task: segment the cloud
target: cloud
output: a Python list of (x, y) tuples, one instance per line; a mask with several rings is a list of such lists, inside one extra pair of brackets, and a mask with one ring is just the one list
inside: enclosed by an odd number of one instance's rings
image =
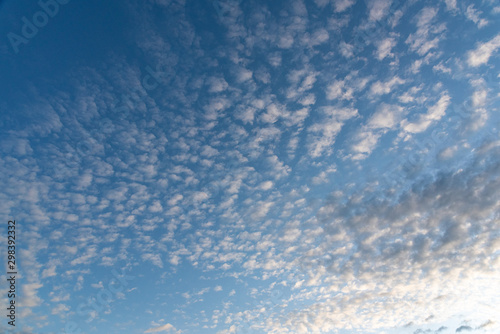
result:
[(339, 46), (341, 55), (345, 57), (346, 58), (352, 58), (354, 55), (353, 50), (354, 52), (354, 46), (345, 42), (346, 41), (341, 41)]
[(396, 129), (398, 127), (404, 113), (404, 108), (399, 106), (382, 103), (364, 126), (360, 128), (354, 139), (355, 143), (351, 146), (356, 155), (352, 156), (354, 160), (358, 160), (366, 158), (373, 151), (382, 135), (388, 131)]
[(390, 105), (382, 103), (377, 110), (377, 112), (372, 115), (367, 123), (367, 127), (371, 129), (390, 129), (395, 127), (399, 122), (405, 109), (396, 105)]
[(447, 10), (450, 11), (454, 12), (457, 11), (457, 0), (444, 0), (444, 1), (446, 5)]
[(261, 183), (259, 187), (260, 189), (265, 191), (268, 190), (272, 189), (273, 185), (274, 185), (272, 181), (265, 181)]
[(382, 40), (377, 43), (377, 49), (376, 53), (377, 57), (378, 60), (382, 60), (387, 57), (392, 57), (395, 55), (390, 51), (396, 46), (397, 42), (394, 38), (387, 38), (383, 40)]
[(309, 40), (309, 45), (314, 46), (316, 46), (324, 43), (328, 41), (329, 37), (329, 34), (327, 30), (325, 29), (318, 29), (312, 34)]
[(475, 9), (473, 5), (469, 5), (466, 10), (465, 14), (467, 18), (477, 24), (478, 28), (482, 28), (488, 24), (488, 20), (480, 18), (480, 16), (482, 12)]
[(216, 77), (211, 77), (207, 80), (207, 85), (208, 83), (209, 87), (208, 91), (211, 93), (219, 93), (224, 91), (228, 88), (228, 84), (224, 78)]
[(353, 98), (353, 94), (354, 90), (353, 89), (349, 87), (345, 87), (345, 81), (343, 80), (337, 80), (327, 87), (327, 99), (332, 100), (337, 99), (348, 100), (352, 100)]
[(441, 39), (443, 38), (443, 34), (446, 28), (445, 24), (439, 24), (435, 23), (438, 16), (438, 9), (434, 7), (424, 7), (417, 15), (415, 19), (416, 21), (417, 31), (409, 35), (406, 41), (406, 43), (410, 45), (410, 50), (417, 52), (421, 56), (428, 54), (430, 50), (437, 48)]
[(302, 232), (300, 229), (296, 228), (293, 228), (286, 230), (284, 235), (281, 239), (282, 241), (287, 242), (293, 242), (297, 240), (300, 236)]
[(20, 306), (28, 308), (30, 308), (38, 306), (42, 303), (42, 299), (37, 294), (39, 289), (43, 287), (43, 284), (37, 283), (26, 283), (22, 285), (22, 294), (23, 298), (20, 302)]
[(237, 81), (241, 83), (247, 81), (251, 79), (253, 75), (253, 72), (245, 68), (239, 68), (237, 71), (236, 76), (237, 74)]
[(169, 323), (166, 324), (158, 327), (151, 328), (145, 331), (144, 333), (148, 333), (165, 332), (176, 331), (175, 327)]
[(321, 109), (322, 113), (325, 117), (322, 121), (316, 123), (310, 126), (308, 130), (310, 132), (309, 139), (309, 155), (314, 158), (318, 157), (324, 154), (331, 154), (336, 138), (346, 121), (357, 116), (359, 112), (353, 108), (343, 108), (325, 107)]
[(486, 328), (491, 327), (496, 323), (494, 322), (493, 321), (489, 319), (490, 320), (488, 320), (480, 325), (479, 327), (478, 325), (478, 329)]
[(394, 87), (404, 84), (406, 81), (402, 79), (397, 76), (395, 76), (395, 77), (385, 82), (379, 81), (377, 81), (371, 85), (370, 91), (372, 95), (383, 95), (391, 93)]
[(53, 315), (60, 314), (66, 312), (67, 312), (71, 309), (66, 305), (64, 304), (58, 304), (57, 306), (53, 308), (51, 312)]
[(463, 325), (458, 328), (457, 328), (455, 332), (459, 333), (461, 332), (468, 331), (472, 331), (473, 329), (472, 327), (465, 325)]
[(472, 67), (477, 67), (484, 64), (488, 63), (489, 58), (500, 48), (500, 34), (489, 41), (484, 43), (479, 44), (476, 49), (468, 52), (468, 65)]
[[(314, 263), (315, 273), (325, 270), (323, 277), (331, 282), (332, 293), (327, 289), (310, 294), (309, 299), (317, 297), (316, 302), (296, 313), (290, 312), (286, 315), (288, 323), (275, 322), (277, 316), (268, 318), (267, 331), (281, 331), (302, 326), (328, 331), (338, 327), (376, 330), (427, 318), (430, 306), (436, 313), (436, 321), (462, 308), (451, 300), (472, 303), (471, 309), (483, 305), (485, 296), (495, 290), (487, 282), (481, 283), (477, 278), (487, 279), (498, 271), (490, 266), (496, 261), (494, 254), (483, 249), (483, 243), (496, 240), (495, 231), (497, 225), (490, 213), (499, 211), (498, 193), (500, 153), (499, 147), (484, 149), (471, 160), (446, 173), (414, 181), (401, 194), (395, 195), (399, 200), (394, 202), (392, 196), (387, 198), (377, 190), (365, 187), (341, 201), (333, 196), (318, 212), (318, 223), (323, 229), (322, 238), (302, 251), (304, 255), (297, 263)], [(383, 309), (393, 312), (391, 317), (379, 316), (378, 298), (382, 294), (386, 298), (395, 298), (393, 303), (384, 303)], [(409, 297), (425, 306), (419, 308), (411, 307), (411, 312), (405, 314), (404, 300)], [(472, 267), (467, 259), (478, 257), (482, 258)], [(343, 249), (349, 255), (341, 260), (337, 253)], [(485, 203), (484, 199), (491, 190), (495, 195)], [(484, 178), (491, 180), (492, 184), (482, 183)], [(477, 164), (484, 164), (480, 171), (476, 170)], [(299, 287), (301, 279), (297, 278), (295, 286)], [(474, 227), (467, 222), (474, 221)], [(462, 275), (472, 275), (469, 279)], [(474, 293), (469, 290), (474, 285)]]
[(294, 42), (294, 39), (292, 35), (288, 34), (284, 34), (284, 35), (279, 37), (278, 46), (279, 47), (283, 49), (287, 49), (291, 48)]
[[(314, 0), (318, 6), (295, 0), (278, 7), (264, 2), (258, 7), (244, 1), (220, 0), (193, 11), (186, 1), (151, 0), (144, 7), (136, 1), (124, 2), (137, 24), (126, 45), (139, 45), (133, 57), (113, 56), (98, 68), (75, 68), (48, 95), (28, 98), (36, 89), (21, 91), (26, 106), (0, 121), (8, 137), (0, 146), (0, 174), (5, 186), (0, 198), (0, 211), (27, 221), (22, 236), (29, 245), (41, 245), (19, 255), (25, 261), (27, 313), (26, 324), (50, 332), (58, 331), (44, 317), (52, 313), (68, 318), (78, 307), (78, 297), (110, 280), (102, 274), (120, 264), (157, 272), (151, 278), (168, 296), (171, 279), (183, 279), (189, 299), (172, 306), (182, 314), (171, 324), (152, 322), (146, 332), (179, 332), (176, 328), (236, 333), (244, 326), (271, 333), (399, 330), (402, 323), (427, 324), (429, 309), (436, 317), (432, 324), (448, 324), (453, 315), (466, 313), (463, 305), (482, 311), (495, 293), (491, 278), (498, 276), (497, 251), (498, 173), (498, 143), (481, 147), (481, 131), (468, 138), (468, 131), (449, 131), (451, 96), (457, 104), (470, 97), (474, 119), (487, 109), (485, 126), (495, 126), (496, 115), (488, 104), (498, 93), (484, 85), (473, 86), (471, 96), (464, 96), (468, 79), (482, 76), (499, 48), (488, 35), (492, 24), (477, 32), (483, 19), (493, 20), (487, 4), (465, 5), (464, 15), (455, 15), (457, 2), (448, 0), (422, 6), (403, 1), (399, 11), (392, 12), (391, 1), (369, 0), (366, 13), (353, 13), (364, 4), (353, 0)], [(417, 139), (428, 140), (425, 132), (432, 127), (448, 135), (446, 142), (421, 163), (408, 160)], [(353, 46), (352, 32), (378, 26), (389, 28), (368, 42), (373, 48), (362, 51)], [(156, 69), (161, 82), (153, 91), (142, 84), (147, 67)], [(468, 24), (472, 33), (456, 37), (450, 27)], [(99, 315), (105, 321), (117, 311), (112, 307)], [(215, 23), (209, 27), (195, 17), (200, 15)], [(2, 110), (11, 108), (8, 97), (0, 102)], [(158, 15), (171, 18), (156, 27)], [(188, 281), (181, 264), (191, 267)], [(470, 317), (482, 322), (495, 316)], [(474, 46), (477, 35), (487, 42)], [(125, 296), (133, 304), (136, 293)], [(275, 294), (278, 285), (287, 295)]]
[(158, 254), (147, 253), (142, 255), (142, 259), (146, 261), (150, 261), (156, 266), (160, 268), (163, 268), (163, 262), (160, 255)]
[(309, 94), (305, 96), (298, 101), (301, 104), (305, 106), (314, 105), (316, 101), (316, 98), (314, 94)]
[(354, 0), (333, 0), (333, 3), (335, 12), (339, 12), (337, 13), (343, 12), (355, 4), (356, 1)]
[(419, 133), (424, 131), (432, 124), (440, 120), (444, 116), (447, 109), (450, 104), (451, 100), (450, 96), (444, 92), (440, 98), (438, 102), (433, 106), (429, 107), (427, 113), (420, 115), (417, 121), (411, 123), (405, 120), (401, 124), (404, 130), (405, 131), (411, 133)]
[(57, 275), (56, 270), (56, 266), (57, 265), (53, 264), (51, 266), (43, 270), (42, 274), (42, 278), (51, 277), (56, 276)]
[(253, 211), (251, 215), (252, 219), (257, 220), (262, 219), (267, 215), (273, 204), (273, 202), (265, 202), (259, 201)]
[(388, 9), (389, 9), (392, 3), (392, 0), (367, 0), (368, 4), (367, 4), (369, 12), (369, 20), (372, 21), (376, 21), (380, 20), (385, 17), (388, 13)]

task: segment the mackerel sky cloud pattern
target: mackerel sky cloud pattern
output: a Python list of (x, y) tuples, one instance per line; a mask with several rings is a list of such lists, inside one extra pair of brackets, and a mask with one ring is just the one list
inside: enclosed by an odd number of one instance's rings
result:
[[(18, 224), (19, 320), (14, 332), (2, 319), (0, 333), (199, 333), (203, 334), (284, 333), (500, 333), (500, 142), (498, 131), (500, 116), (500, 3), (492, 0), (305, 0), (275, 1), (239, 0), (10, 1), (0, 1), (0, 213), (3, 223), (15, 218)], [(7, 291), (6, 270), (0, 272), (0, 290)], [(1, 237), (0, 246), (5, 259), (6, 239)]]

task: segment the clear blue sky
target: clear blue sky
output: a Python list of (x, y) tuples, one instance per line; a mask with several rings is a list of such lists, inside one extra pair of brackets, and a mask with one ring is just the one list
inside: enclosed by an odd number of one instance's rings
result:
[[(0, 329), (12, 333), (214, 333), (340, 333), (498, 333), (500, 329), (500, 148), (499, 133), (500, 4), (493, 0), (400, 1), (396, 0), (298, 0), (284, 1), (224, 0), (18, 1), (0, 1), (0, 213), (4, 233), (8, 219), (17, 220), (18, 298), (17, 324), (14, 331), (3, 314)], [(6, 270), (1, 270), (0, 291), (7, 291)], [(7, 258), (5, 232), (0, 242), (2, 258)], [(2, 309), (7, 303), (7, 293), (1, 292)]]

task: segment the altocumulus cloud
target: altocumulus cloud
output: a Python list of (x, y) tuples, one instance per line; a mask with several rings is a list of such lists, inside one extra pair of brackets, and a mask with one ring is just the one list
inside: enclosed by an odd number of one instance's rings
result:
[(175, 327), (169, 323), (166, 324), (158, 327), (156, 327), (152, 328), (145, 331), (144, 333), (149, 333), (166, 332), (172, 332), (181, 333), (181, 331), (176, 331)]
[[(157, 1), (84, 2), (53, 0), (55, 15), (15, 53), (7, 37), (3, 39), (0, 87), (0, 215), (5, 222), (15, 216), (22, 227), (18, 256), (22, 273), (19, 332), (61, 333), (68, 323), (77, 323), (82, 332), (171, 333), (373, 333), (447, 332), (465, 326), (490, 334), (499, 332), (498, 312), (500, 176), (498, 81), (499, 65), (498, 5), (491, 1), (464, 3), (452, 0), (434, 2), (377, 0), (298, 0), (265, 2), (225, 0)], [(42, 7), (11, 1), (0, 6), (0, 31), (22, 33), (24, 17), (31, 19)], [(98, 303), (88, 296), (104, 296), (102, 288), (133, 275), (141, 277), (106, 303)]]

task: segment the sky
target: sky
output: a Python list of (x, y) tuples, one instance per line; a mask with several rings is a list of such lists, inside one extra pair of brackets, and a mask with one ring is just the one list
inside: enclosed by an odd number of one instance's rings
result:
[(17, 321), (14, 329), (2, 313), (0, 332), (26, 334), (95, 333), (240, 334), (259, 333), (395, 334), (500, 333), (500, 103), (500, 3), (495, 0), (214, 0), (87, 0), (0, 0), (0, 219), (2, 223), (0, 289), (2, 310), (7, 304), (7, 220), (16, 219), (17, 274)]

